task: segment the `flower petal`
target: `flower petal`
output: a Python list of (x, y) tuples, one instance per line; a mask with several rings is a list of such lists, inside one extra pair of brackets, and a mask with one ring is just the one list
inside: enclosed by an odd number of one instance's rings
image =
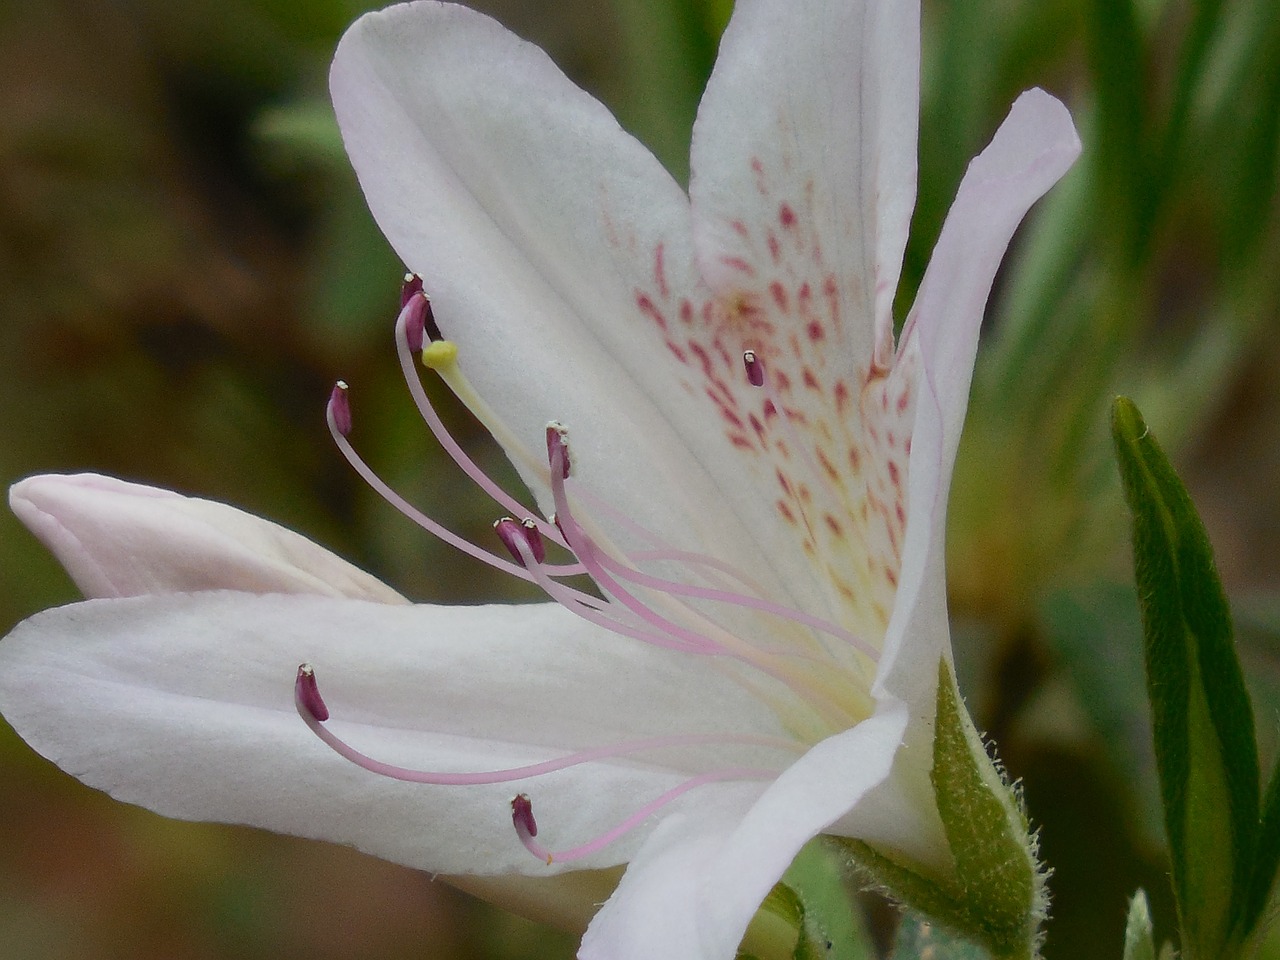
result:
[[(378, 760), (432, 770), (487, 771), (548, 760), (578, 749), (679, 732), (779, 734), (773, 719), (711, 664), (603, 636), (556, 606), (422, 607), (296, 596), (205, 593), (86, 602), (45, 612), (18, 626), (0, 645), (0, 712), (28, 743), (67, 771), (116, 797), (178, 818), (252, 824), (287, 833), (347, 843), (386, 859), (442, 873), (553, 873), (520, 845), (511, 824), (510, 799), (521, 790), (533, 797), (547, 845), (562, 848), (593, 838), (693, 772), (734, 763), (784, 765), (794, 754), (762, 747), (720, 743), (584, 764), (518, 783), (445, 787), (401, 782), (368, 772), (337, 756), (315, 738), (295, 712), (292, 690), (298, 662), (312, 661), (333, 716), (328, 727)], [(642, 830), (573, 865), (587, 869), (627, 860), (644, 837)], [(711, 784), (698, 793), (713, 796), (724, 784)]]
[(911, 720), (891, 776), (868, 795), (853, 830), (858, 837), (945, 869), (945, 839), (934, 809), (929, 777), (937, 669), (940, 658), (951, 657), (945, 578), (945, 533), (949, 484), (965, 412), (984, 308), (998, 266), (1015, 229), (1033, 203), (1059, 179), (1077, 156), (1080, 146), (1067, 110), (1051, 96), (1035, 89), (1020, 96), (990, 144), (966, 171), (903, 333), (898, 364), (904, 369), (919, 366), (919, 385), (908, 478), (908, 521), (905, 533), (898, 594), (872, 692), (877, 697), (899, 697), (911, 706)]
[(16, 515), (51, 550), (87, 597), (114, 597), (224, 589), (261, 593), (297, 593), (347, 597), (387, 603), (407, 603), (396, 591), (299, 534), (226, 505), (98, 475), (37, 475), (15, 484), (10, 491), (10, 505)]
[[(553, 418), (568, 426), (574, 447), (574, 478), (632, 520), (680, 548), (733, 557), (750, 578), (815, 592), (805, 559), (794, 551), (803, 573), (779, 579), (770, 530), (760, 531), (762, 493), (755, 478), (743, 471), (721, 400), (734, 384), (718, 391), (685, 338), (709, 298), (694, 269), (687, 197), (646, 149), (622, 130), (605, 108), (567, 80), (544, 54), (473, 10), (426, 2), (393, 7), (358, 20), (339, 45), (331, 76), (332, 97), (345, 142), (374, 216), (408, 266), (423, 274), (441, 331), (459, 344), (459, 366), (517, 439), (503, 442), (508, 454), (547, 508), (543, 429)], [(731, 379), (747, 391), (739, 345), (722, 351)], [(637, 543), (632, 531), (605, 524), (622, 548)]]
[[(970, 163), (947, 218), (902, 335), (901, 353), (919, 351), (920, 386), (908, 480), (909, 516), (904, 542), (898, 605), (888, 631), (876, 688), (932, 709), (938, 659), (949, 647), (946, 623), (944, 551), (947, 495), (965, 413), (984, 309), (997, 270), (1016, 228), (1034, 203), (1066, 172), (1080, 151), (1080, 143), (1066, 107), (1038, 88), (1021, 94), (986, 149)], [(909, 663), (898, 663), (909, 652)]]
[(691, 185), (698, 255), (704, 276), (719, 294), (762, 285), (760, 275), (775, 277), (794, 292), (807, 282), (818, 297), (830, 280), (832, 307), (828, 338), (842, 338), (838, 349), (850, 366), (868, 361), (877, 338), (882, 350), (890, 344), (891, 312), (915, 196), (917, 119), (919, 106), (919, 3), (876, 0), (741, 0), (736, 4), (694, 128)]
[(887, 776), (906, 724), (907, 712), (902, 704), (887, 704), (872, 718), (815, 746), (757, 798), (748, 792), (722, 792), (715, 806), (699, 805), (670, 816), (655, 831), (634, 858), (615, 893), (588, 928), (579, 956), (584, 960), (630, 960), (733, 957), (751, 919), (762, 901), (806, 842), (848, 814), (866, 792)]

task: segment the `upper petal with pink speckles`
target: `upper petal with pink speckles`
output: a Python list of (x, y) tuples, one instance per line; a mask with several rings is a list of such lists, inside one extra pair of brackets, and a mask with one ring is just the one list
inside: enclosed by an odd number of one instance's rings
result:
[[(477, 13), (424, 1), (365, 17), (343, 38), (331, 80), (339, 122), (372, 211), (408, 266), (423, 273), (443, 334), (461, 345), (459, 362), (487, 401), (532, 450), (547, 420), (561, 420), (574, 434), (576, 476), (628, 516), (677, 545), (732, 558), (779, 600), (836, 619), (877, 643), (892, 609), (904, 524), (913, 377), (886, 378), (892, 351), (888, 314), (914, 188), (915, 60), (878, 53), (885, 45), (914, 52), (916, 15), (911, 4), (747, 3), (735, 14), (699, 120), (693, 162), (698, 211), (697, 231), (685, 196), (647, 151), (622, 131), (603, 107), (567, 81), (543, 54)], [(835, 44), (846, 47), (846, 64), (835, 77), (804, 75)], [(768, 386), (751, 387), (741, 365), (745, 349), (760, 351)], [(790, 148), (767, 149), (777, 125), (790, 129)], [(856, 117), (847, 107), (863, 87), (876, 95)], [(780, 16), (791, 26), (774, 40), (762, 39)], [(536, 490), (539, 472), (509, 450)], [(769, 78), (747, 83), (753, 68)]]

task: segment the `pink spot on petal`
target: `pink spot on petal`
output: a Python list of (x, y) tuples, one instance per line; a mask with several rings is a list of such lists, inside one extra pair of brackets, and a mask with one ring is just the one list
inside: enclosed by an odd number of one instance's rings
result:
[(823, 326), (816, 320), (809, 322), (807, 329), (807, 333), (810, 340), (815, 343), (822, 341), (825, 337), (825, 332)]
[(785, 313), (788, 312), (789, 303), (786, 289), (782, 283), (778, 281), (773, 281), (770, 286), (770, 290), (774, 300), (777, 305), (779, 310)]
[(794, 211), (789, 204), (783, 202), (779, 208), (779, 221), (782, 226), (787, 229), (792, 229), (796, 224), (797, 219)]
[(652, 299), (645, 293), (639, 293), (636, 298), (636, 303), (641, 312), (654, 322), (659, 328), (665, 332), (668, 328), (667, 322), (664, 316), (654, 303)]
[(843, 412), (847, 408), (850, 398), (850, 392), (846, 383), (842, 380), (836, 383), (834, 389), (834, 393), (837, 411)]
[(825, 473), (829, 476), (832, 481), (839, 481), (839, 475), (834, 465), (823, 450), (818, 449), (816, 454), (817, 458)]

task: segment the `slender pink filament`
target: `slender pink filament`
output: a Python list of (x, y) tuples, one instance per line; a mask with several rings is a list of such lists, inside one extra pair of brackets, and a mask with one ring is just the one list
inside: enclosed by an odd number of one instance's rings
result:
[(536, 583), (553, 599), (579, 617), (610, 631), (639, 641), (685, 653), (711, 655), (722, 653), (720, 649), (708, 641), (695, 642), (682, 636), (673, 636), (669, 630), (662, 628), (657, 632), (648, 631), (604, 615), (601, 611), (613, 605), (593, 606), (580, 602), (567, 594), (568, 588), (550, 579), (543, 570), (544, 565), (537, 563), (529, 546), (521, 541), (516, 541), (516, 547)]
[(556, 506), (556, 517), (571, 548), (599, 586), (634, 614), (664, 633), (680, 639), (687, 647), (708, 652), (725, 652), (723, 646), (705, 635), (681, 626), (660, 615), (628, 591), (600, 564), (598, 551), (593, 542), (576, 522), (568, 503), (562, 471), (563, 446), (551, 455), (551, 487)]
[(710, 783), (731, 780), (751, 780), (770, 781), (776, 779), (778, 772), (774, 770), (735, 768), (704, 773), (694, 777), (665, 792), (640, 808), (620, 823), (587, 843), (561, 851), (551, 851), (534, 839), (528, 827), (533, 823), (531, 807), (527, 817), (514, 816), (513, 820), (517, 834), (524, 845), (532, 854), (548, 864), (555, 862), (567, 863), (587, 857), (603, 849), (627, 833), (635, 829), (660, 810), (691, 790)]
[[(396, 322), (395, 337), (398, 356), (406, 384), (420, 414), (436, 439), (454, 461), (472, 481), (494, 500), (517, 517), (532, 516), (542, 534), (561, 546), (566, 546), (561, 533), (552, 523), (532, 515), (530, 510), (505, 491), (474, 462), (447, 430), (430, 401), (416, 370), (406, 331), (406, 324), (413, 305), (408, 303), (402, 310)], [(583, 569), (569, 570), (564, 573), (583, 573)]]
[(748, 595), (711, 588), (699, 587), (650, 575), (615, 559), (602, 549), (593, 554), (600, 563), (624, 579), (652, 589), (675, 595), (725, 603), (756, 610), (806, 626), (844, 641), (857, 650), (869, 656), (876, 656), (876, 651), (857, 635), (823, 619), (783, 605)]
[[(780, 738), (730, 733), (684, 734), (632, 740), (575, 752), (547, 761), (499, 770), (475, 772), (451, 772), (429, 771), (402, 767), (379, 761), (356, 749), (332, 732), (311, 710), (300, 676), (295, 685), (295, 705), (298, 713), (317, 737), (342, 757), (373, 773), (400, 781), (432, 785), (455, 786), (497, 784), (537, 777), (586, 763), (623, 757), (648, 751), (718, 744), (757, 746), (794, 752), (803, 749), (799, 744)], [(779, 771), (771, 770), (770, 778), (776, 777)]]
[[(408, 502), (376, 474), (358, 454), (341, 431), (335, 418), (334, 405), (331, 399), (327, 413), (327, 419), (333, 440), (353, 468), (379, 495), (402, 514), (423, 529), (468, 555), (506, 573), (529, 582), (535, 581), (532, 575), (518, 564), (486, 551), (444, 527)], [(555, 573), (565, 572), (551, 565), (548, 570)], [(567, 572), (572, 573), (576, 571), (576, 564)]]

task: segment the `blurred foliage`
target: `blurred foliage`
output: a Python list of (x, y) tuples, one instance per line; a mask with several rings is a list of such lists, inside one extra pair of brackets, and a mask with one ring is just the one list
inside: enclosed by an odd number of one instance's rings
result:
[[(1138, 887), (1150, 893), (1156, 942), (1172, 936), (1172, 909), (1159, 848), (1149, 741), (1131, 670), (1140, 652), (1119, 486), (1106, 449), (1106, 411), (1113, 392), (1134, 394), (1176, 458), (1214, 540), (1258, 711), (1264, 764), (1272, 763), (1280, 704), (1280, 411), (1279, 264), (1280, 24), (1270, 0), (926, 0), (919, 199), (898, 306), (907, 309), (960, 176), (1020, 89), (1042, 84), (1071, 104), (1087, 148), (1075, 171), (1028, 220), (997, 284), (954, 489), (949, 563), (961, 685), (1024, 791), (1055, 876), (1046, 957), (1060, 960), (1122, 949), (1126, 901)], [(373, 225), (334, 138), (324, 90), (328, 57), (343, 27), (367, 5), (350, 0), (10, 0), (0, 6), (0, 353), (0, 403), (8, 412), (0, 479), (49, 470), (99, 470), (232, 502), (300, 529), (421, 599), (455, 602), (516, 595), (481, 569), (407, 529), (341, 464), (325, 433), (322, 408), (333, 378), (346, 376), (359, 396), (362, 448), (403, 491), (464, 533), (480, 537), (491, 519), (484, 504), (461, 496), (398, 386), (389, 331), (399, 269)], [(6, 730), (0, 746), (0, 942), (13, 958), (569, 957), (573, 940), (489, 910), (420, 875), (334, 848), (239, 829), (167, 822), (84, 789), (40, 760)], [(491, 0), (475, 3), (548, 51), (574, 79), (595, 92), (683, 179), (690, 124), (731, 0)], [(61, 572), (10, 517), (0, 516), (0, 629), (76, 594)], [(497, 471), (502, 459), (448, 396), (436, 397), (463, 442)], [(875, 913), (881, 946), (893, 916)]]

